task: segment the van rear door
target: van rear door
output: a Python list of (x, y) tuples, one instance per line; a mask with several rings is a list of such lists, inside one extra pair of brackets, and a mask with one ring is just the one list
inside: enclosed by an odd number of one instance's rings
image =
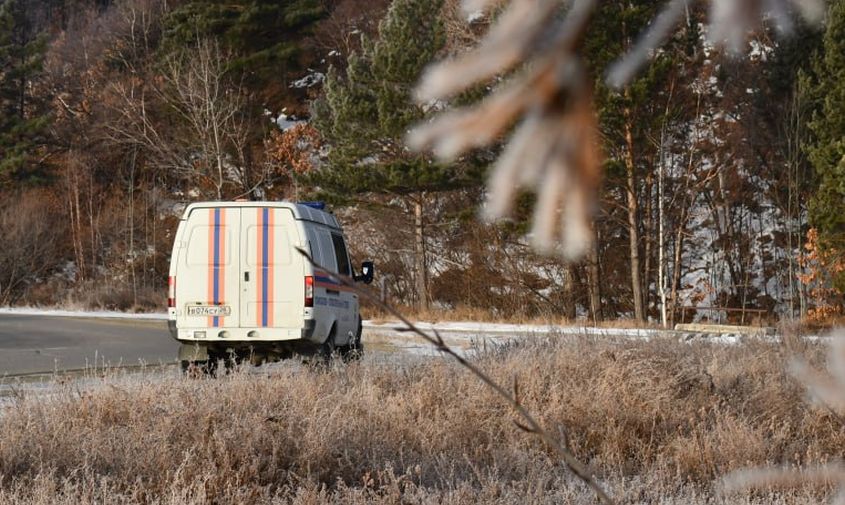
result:
[(238, 327), (240, 319), (238, 297), (238, 281), (240, 270), (238, 224), (240, 220), (241, 209), (225, 207), (200, 208), (193, 209), (188, 217), (178, 259), (176, 288), (176, 299), (182, 309), (178, 312), (177, 325), (181, 328), (215, 328)]
[(242, 208), (241, 221), (241, 251), (242, 259), (240, 325), (244, 328), (299, 328), (303, 327), (304, 297), (304, 258), (294, 250), (295, 244), (299, 243), (298, 232), (294, 215), (290, 209), (269, 207)]

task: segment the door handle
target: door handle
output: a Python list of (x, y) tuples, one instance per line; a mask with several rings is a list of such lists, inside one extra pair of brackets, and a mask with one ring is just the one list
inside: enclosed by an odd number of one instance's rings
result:
[(244, 280), (245, 282), (249, 282), (249, 272), (244, 272)]

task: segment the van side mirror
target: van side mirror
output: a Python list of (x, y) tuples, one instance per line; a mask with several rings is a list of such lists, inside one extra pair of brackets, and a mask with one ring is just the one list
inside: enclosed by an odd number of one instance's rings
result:
[(371, 261), (363, 261), (361, 268), (361, 275), (356, 277), (355, 281), (360, 281), (366, 284), (370, 284), (373, 280), (374, 274), (374, 263)]

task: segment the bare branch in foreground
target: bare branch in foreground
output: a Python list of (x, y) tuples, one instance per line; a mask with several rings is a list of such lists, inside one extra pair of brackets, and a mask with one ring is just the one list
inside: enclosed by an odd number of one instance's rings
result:
[(553, 449), (562, 459), (565, 464), (573, 473), (593, 490), (600, 501), (605, 504), (611, 504), (615, 503), (596, 480), (591, 470), (581, 462), (534, 418), (515, 396), (475, 365), (467, 360), (450, 347), (435, 330), (432, 336), (419, 328), (396, 309), (380, 300), (377, 296), (373, 295), (367, 290), (360, 288), (349, 277), (333, 273), (315, 261), (308, 252), (296, 246), (297, 251), (308, 260), (311, 265), (326, 272), (329, 277), (354, 291), (401, 321), (406, 326), (406, 330), (416, 334), (440, 351), (450, 356), (490, 388), (516, 411), (524, 423), (514, 422), (520, 429), (536, 435)]
[[(516, 124), (510, 141), (495, 165), (488, 180), (487, 202), (482, 213), (489, 222), (509, 216), (519, 189), (532, 189), (538, 196), (532, 227), (532, 242), (537, 250), (547, 254), (558, 253), (569, 259), (580, 258), (588, 249), (592, 236), (589, 225), (597, 197), (601, 168), (597, 128), (591, 105), (592, 85), (579, 54), (592, 14), (598, 4), (597, 0), (574, 0), (563, 19), (553, 14), (561, 7), (557, 0), (509, 1), (476, 49), (430, 67), (422, 77), (415, 98), (422, 104), (446, 99), (471, 86), (518, 69), (515, 75), (494, 89), (490, 95), (475, 105), (443, 114), (431, 121), (417, 125), (407, 136), (407, 144), (414, 150), (431, 150), (443, 161), (453, 159), (470, 149), (489, 145)], [(533, 63), (519, 67), (525, 61)]]

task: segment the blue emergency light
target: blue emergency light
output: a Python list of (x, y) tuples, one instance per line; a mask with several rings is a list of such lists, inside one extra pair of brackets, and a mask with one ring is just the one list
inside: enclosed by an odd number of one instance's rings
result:
[(325, 211), (326, 206), (325, 202), (317, 201), (309, 201), (307, 202), (297, 202), (301, 205), (304, 205), (318, 210)]

